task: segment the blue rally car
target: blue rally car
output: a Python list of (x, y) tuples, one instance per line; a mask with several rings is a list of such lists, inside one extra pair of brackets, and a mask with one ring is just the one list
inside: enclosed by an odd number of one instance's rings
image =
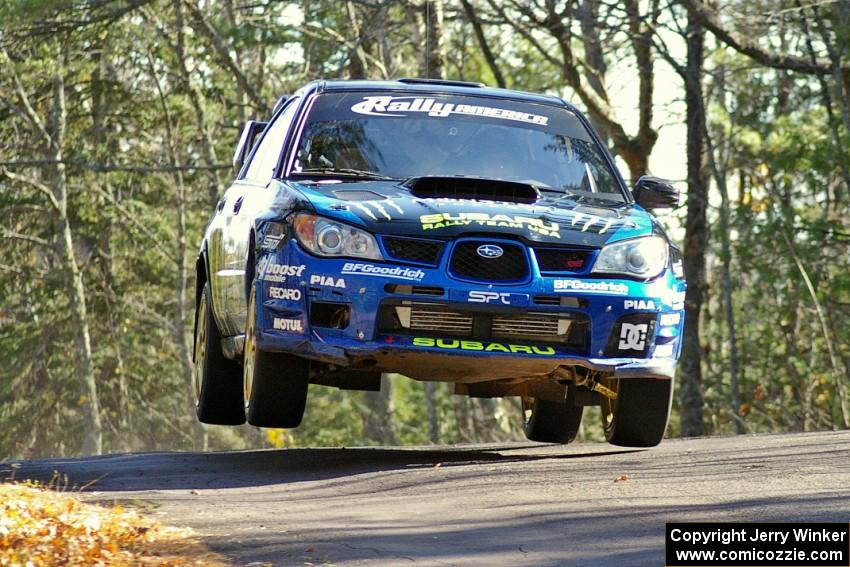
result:
[(606, 440), (622, 446), (653, 446), (661, 441), (667, 424), (683, 324), (684, 281), (681, 256), (649, 210), (678, 205), (678, 192), (664, 181), (643, 176), (630, 191), (587, 119), (573, 106), (557, 98), (450, 81), (403, 79), (389, 82), (317, 81), (280, 100), (269, 122), (248, 122), (243, 131), (233, 160), (240, 173), (219, 203), (206, 231), (197, 261), (194, 373), (198, 419), (207, 423), (294, 427), (302, 421), (309, 383), (363, 390), (379, 389), (381, 373), (397, 373), (415, 380), (453, 382), (457, 395), (521, 398), (526, 436), (535, 441), (568, 443), (577, 435), (584, 405), (601, 405)]

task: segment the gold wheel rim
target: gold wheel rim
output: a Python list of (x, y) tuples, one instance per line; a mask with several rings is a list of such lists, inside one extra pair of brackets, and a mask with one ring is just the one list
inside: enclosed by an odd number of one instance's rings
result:
[(256, 334), (255, 293), (253, 287), (252, 288), (249, 301), (246, 326), (246, 331), (244, 347), (243, 374), (243, 391), (245, 407), (248, 408), (251, 398), (254, 369), (254, 363), (256, 352), (256, 342), (255, 338)]
[(197, 329), (195, 334), (194, 355), (193, 380), (195, 404), (197, 408), (200, 400), (203, 376), (203, 370), (205, 362), (206, 350), (207, 303), (205, 295), (201, 300), (198, 314)]

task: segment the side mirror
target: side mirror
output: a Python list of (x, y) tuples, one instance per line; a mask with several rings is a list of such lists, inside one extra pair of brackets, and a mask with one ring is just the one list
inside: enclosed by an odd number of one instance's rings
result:
[(244, 126), (233, 157), (233, 166), (235, 170), (239, 171), (242, 167), (246, 159), (254, 145), (258, 137), (265, 129), (268, 123), (250, 120)]
[(633, 192), (634, 197), (637, 204), (646, 209), (676, 208), (679, 204), (680, 194), (678, 190), (665, 180), (649, 176), (643, 176), (639, 178), (634, 187)]

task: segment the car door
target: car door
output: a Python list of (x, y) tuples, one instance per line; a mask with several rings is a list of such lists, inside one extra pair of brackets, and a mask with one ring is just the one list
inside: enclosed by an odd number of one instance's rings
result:
[(267, 209), (274, 200), (277, 189), (271, 181), (277, 169), (286, 138), (298, 106), (298, 98), (292, 98), (282, 109), (266, 130), (239, 178), (228, 189), (219, 204), (217, 213), (209, 234), (210, 271), (214, 310), (223, 336), (234, 336), (244, 333), (247, 299), (245, 295), (245, 273), (250, 233), (255, 218), (260, 211)]

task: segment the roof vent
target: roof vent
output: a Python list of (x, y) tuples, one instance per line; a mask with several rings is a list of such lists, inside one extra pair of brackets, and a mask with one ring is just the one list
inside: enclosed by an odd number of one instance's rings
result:
[(400, 78), (396, 81), (407, 84), (415, 84), (438, 85), (446, 86), (467, 87), (481, 88), (487, 86), (483, 83), (452, 80), (448, 80), (427, 78)]

